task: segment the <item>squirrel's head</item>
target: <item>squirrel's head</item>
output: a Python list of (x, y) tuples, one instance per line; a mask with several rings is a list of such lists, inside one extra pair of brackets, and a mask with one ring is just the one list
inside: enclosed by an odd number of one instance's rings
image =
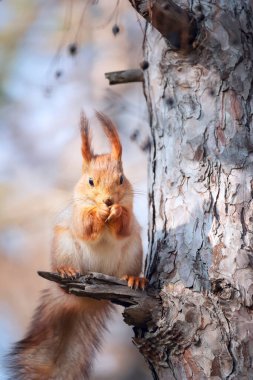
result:
[(81, 115), (80, 126), (82, 144), (82, 148), (81, 148), (83, 160), (82, 171), (82, 176), (76, 188), (75, 195), (76, 199), (82, 200), (89, 204), (94, 204), (105, 203), (108, 207), (116, 203), (123, 205), (128, 205), (132, 203), (132, 186), (124, 175), (121, 158), (122, 154), (122, 148), (118, 133), (116, 128), (112, 121), (105, 115), (97, 111), (96, 115), (102, 126), (105, 133), (111, 144), (111, 152), (107, 154), (102, 154), (100, 155), (94, 154), (91, 145), (91, 133), (88, 120), (83, 112)]

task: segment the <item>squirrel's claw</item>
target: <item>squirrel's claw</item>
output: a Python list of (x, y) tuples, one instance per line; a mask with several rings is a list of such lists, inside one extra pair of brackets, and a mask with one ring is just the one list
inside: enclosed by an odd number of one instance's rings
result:
[(106, 223), (111, 222), (109, 221), (117, 219), (121, 216), (122, 212), (122, 207), (120, 205), (116, 204), (112, 205), (110, 209), (110, 213), (106, 220)]
[(144, 290), (148, 284), (148, 280), (144, 277), (133, 276), (125, 275), (120, 279), (127, 281), (128, 285), (128, 287), (136, 289), (139, 289)]
[(58, 268), (57, 267), (57, 271), (59, 275), (63, 278), (70, 277), (74, 279), (80, 275), (80, 273), (71, 267), (69, 266), (62, 266)]

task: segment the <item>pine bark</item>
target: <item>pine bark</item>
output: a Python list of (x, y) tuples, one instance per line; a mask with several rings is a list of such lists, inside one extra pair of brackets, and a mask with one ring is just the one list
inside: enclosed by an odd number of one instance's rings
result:
[[(253, 51), (253, 14), (250, 0), (182, 1), (173, 2), (192, 13), (198, 24), (198, 35), (190, 51), (180, 51), (169, 44), (156, 29), (148, 25), (145, 40), (145, 60), (149, 62), (149, 67), (144, 74), (144, 89), (149, 109), (152, 140), (152, 146), (149, 169), (149, 253), (146, 264), (146, 270), (152, 286), (160, 292), (161, 302), (160, 310), (154, 310), (152, 320), (142, 329), (136, 328), (135, 343), (148, 361), (155, 379), (163, 380), (206, 379), (253, 379), (253, 253), (252, 249), (253, 235), (253, 199), (253, 144), (252, 125), (253, 103), (252, 93)], [(146, 1), (131, 1), (132, 5), (136, 6)]]

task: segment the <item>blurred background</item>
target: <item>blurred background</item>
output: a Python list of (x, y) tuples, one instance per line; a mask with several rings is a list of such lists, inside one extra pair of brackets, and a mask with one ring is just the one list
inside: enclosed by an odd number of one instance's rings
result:
[[(66, 207), (71, 198), (71, 192), (81, 173), (81, 162), (79, 128), (78, 122), (81, 108), (85, 111), (91, 120), (96, 152), (104, 152), (107, 148), (104, 136), (94, 117), (94, 109), (103, 111), (117, 123), (124, 148), (123, 162), (126, 174), (140, 194), (135, 197), (135, 211), (143, 230), (143, 245), (146, 252), (147, 210), (146, 172), (148, 139), (148, 117), (141, 83), (129, 84), (110, 87), (104, 76), (104, 72), (137, 68), (142, 60), (142, 45), (144, 25), (127, 1), (51, 0), (1, 0), (0, 5), (0, 162), (0, 199), (1, 203), (0, 222), (0, 355), (4, 355), (10, 348), (11, 344), (21, 338), (24, 334), (38, 301), (40, 291), (49, 284), (37, 275), (37, 270), (49, 270), (49, 255), (52, 226), (59, 212)], [(121, 308), (109, 325), (102, 352), (98, 354), (92, 380), (105, 380), (150, 379), (150, 375), (142, 357), (131, 342), (132, 330), (122, 322)], [(8, 379), (2, 364), (0, 370), (0, 380)]]

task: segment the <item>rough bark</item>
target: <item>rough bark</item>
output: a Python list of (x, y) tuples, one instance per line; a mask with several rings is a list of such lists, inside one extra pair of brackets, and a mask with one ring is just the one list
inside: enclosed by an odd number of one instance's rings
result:
[(252, 361), (253, 357), (253, 308), (252, 197), (253, 193), (252, 164), (253, 143), (252, 128), (253, 103), (252, 96), (253, 28), (252, 24), (253, 16), (250, 1), (237, 0), (223, 1), (182, 1), (176, 3), (194, 13), (199, 22), (199, 35), (195, 50), (183, 55), (170, 49), (165, 39), (153, 27), (148, 27), (145, 43), (145, 58), (150, 64), (144, 75), (144, 88), (149, 109), (152, 138), (151, 162), (149, 169), (149, 204), (150, 208), (149, 249), (146, 268), (153, 287), (159, 289), (162, 302), (159, 319), (153, 321), (146, 331), (137, 330), (135, 341), (139, 348), (151, 365), (154, 377), (158, 379), (253, 379)]

